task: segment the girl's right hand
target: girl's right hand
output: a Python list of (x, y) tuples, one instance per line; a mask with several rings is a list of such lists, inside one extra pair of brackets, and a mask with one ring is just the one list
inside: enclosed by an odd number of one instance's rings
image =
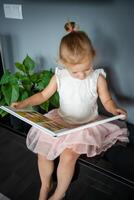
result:
[(22, 108), (21, 106), (21, 102), (13, 102), (10, 106), (13, 108), (17, 109)]

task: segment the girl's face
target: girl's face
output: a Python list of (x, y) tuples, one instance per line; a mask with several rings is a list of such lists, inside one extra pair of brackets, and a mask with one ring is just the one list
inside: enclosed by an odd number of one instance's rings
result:
[(93, 58), (88, 58), (84, 59), (80, 64), (69, 64), (66, 66), (65, 66), (68, 71), (72, 77), (82, 80), (86, 78), (90, 73), (92, 70)]

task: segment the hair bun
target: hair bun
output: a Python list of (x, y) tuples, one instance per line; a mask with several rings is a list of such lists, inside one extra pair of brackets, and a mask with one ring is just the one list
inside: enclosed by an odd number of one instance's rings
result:
[(75, 28), (76, 24), (75, 26), (75, 22), (71, 21), (68, 21), (65, 25), (64, 27), (67, 32), (72, 32), (76, 31), (76, 27)]

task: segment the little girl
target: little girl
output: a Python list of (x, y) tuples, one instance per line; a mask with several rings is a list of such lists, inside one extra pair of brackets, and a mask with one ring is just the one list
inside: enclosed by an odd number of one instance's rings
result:
[[(106, 110), (114, 115), (123, 114), (127, 115), (125, 111), (117, 106), (113, 100), (108, 90), (106, 79), (105, 80), (106, 75), (103, 69), (93, 69), (93, 62), (95, 55), (95, 51), (89, 38), (85, 32), (77, 30), (74, 22), (65, 23), (65, 29), (67, 30), (68, 34), (64, 36), (61, 40), (59, 51), (59, 60), (61, 65), (56, 68), (55, 74), (52, 78), (48, 86), (42, 91), (20, 102), (14, 102), (11, 106), (19, 109), (32, 105), (32, 106), (40, 104), (47, 100), (57, 91), (59, 92), (60, 100), (60, 105), (59, 109), (55, 109), (48, 113), (47, 116), (69, 127), (73, 125), (84, 124), (102, 118), (98, 114), (97, 98), (99, 97)], [(63, 136), (56, 138), (50, 136), (33, 127), (30, 130), (27, 136), (27, 145), (30, 150), (38, 154), (38, 165), (41, 181), (41, 187), (39, 196), (39, 200), (47, 200), (51, 184), (51, 179), (54, 168), (54, 159), (59, 156), (59, 163), (57, 169), (57, 186), (53, 195), (48, 200), (61, 200), (64, 196), (68, 188), (73, 176), (76, 162), (81, 154), (85, 154), (89, 157), (97, 155), (104, 151), (105, 151), (118, 141), (124, 142), (128, 142), (128, 133), (126, 128), (122, 126), (120, 128), (119, 123), (112, 122), (81, 130), (74, 134), (63, 135)]]

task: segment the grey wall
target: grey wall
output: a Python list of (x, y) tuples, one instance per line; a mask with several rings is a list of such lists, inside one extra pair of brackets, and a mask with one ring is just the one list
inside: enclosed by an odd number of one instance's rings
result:
[[(134, 5), (133, 1), (113, 0), (93, 0), (67, 0), (63, 1), (59, 0), (56, 1), (52, 0), (41, 0), (37, 1), (31, 0), (17, 0), (19, 1), (11, 0), (0, 0), (0, 32), (4, 56), (5, 66), (14, 71), (14, 61), (22, 61), (24, 57), (28, 54), (37, 62), (38, 70), (45, 68), (55, 67), (58, 56), (58, 48), (61, 37), (65, 34), (63, 27), (68, 18), (77, 22), (82, 30), (86, 31), (92, 40), (97, 52), (97, 56), (95, 61), (95, 65), (104, 66), (107, 73), (108, 81), (109, 81), (113, 96), (119, 104), (125, 108), (128, 112), (128, 121), (134, 123), (134, 88), (133, 90), (134, 80), (133, 56), (134, 48), (134, 29), (133, 25), (134, 13)], [(3, 3), (21, 3), (23, 7), (23, 20), (9, 19), (4, 18)]]

